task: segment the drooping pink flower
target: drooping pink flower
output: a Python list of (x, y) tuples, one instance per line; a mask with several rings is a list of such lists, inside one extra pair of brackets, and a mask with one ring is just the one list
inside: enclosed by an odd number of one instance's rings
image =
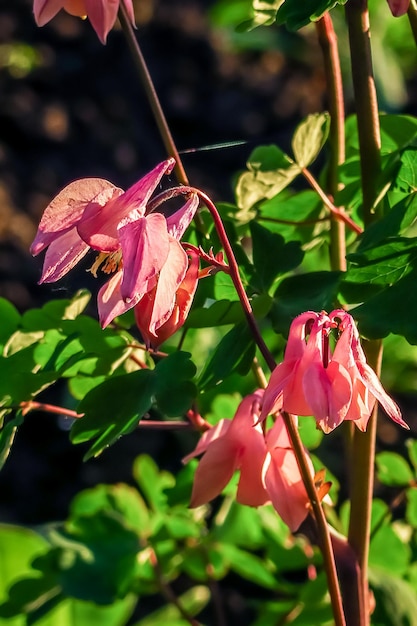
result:
[[(239, 503), (257, 507), (270, 502), (293, 533), (307, 516), (309, 501), (284, 423), (280, 415), (270, 430), (265, 435), (259, 422), (259, 413), (264, 391), (258, 390), (241, 401), (233, 420), (223, 419), (214, 427), (205, 432), (200, 439), (194, 451), (182, 460), (186, 462), (197, 456), (203, 455), (195, 474), (190, 506), (196, 507), (208, 502), (218, 496), (231, 479), (236, 470), (241, 471), (236, 498)], [(310, 472), (314, 475), (313, 465), (308, 457)]]
[[(384, 390), (376, 375), (367, 363), (359, 339), (359, 335), (352, 317), (342, 310), (336, 310), (328, 315), (323, 312), (319, 314), (311, 311), (302, 314), (295, 319), (291, 326), (283, 363), (277, 366), (273, 372), (266, 390), (260, 419), (281, 409), (297, 415), (314, 415), (318, 425), (325, 433), (330, 432), (344, 420), (353, 420), (360, 430), (365, 430), (375, 402), (377, 399), (392, 420), (406, 428), (407, 426), (401, 417), (400, 409)], [(330, 345), (330, 332), (338, 329), (341, 334), (332, 353)]]
[(399, 17), (407, 13), (409, 7), (410, 1), (411, 0), (387, 0), (390, 9), (394, 17)]
[(220, 421), (216, 427), (204, 432), (195, 450), (182, 461), (186, 462), (197, 455), (203, 454), (195, 474), (190, 506), (196, 507), (208, 502), (218, 496), (231, 479), (236, 470), (240, 470), (240, 476), (236, 498), (239, 503), (257, 506), (264, 504), (269, 498), (262, 483), (262, 468), (266, 453), (266, 447), (262, 429), (259, 423), (259, 408), (263, 393), (261, 389), (244, 398), (240, 404), (233, 420), (224, 419)]
[(161, 286), (169, 306), (164, 310), (161, 302), (159, 309), (160, 319), (172, 312), (175, 302), (175, 294), (185, 276), (188, 265), (188, 258), (179, 241), (191, 221), (198, 206), (198, 197), (194, 195), (175, 213), (166, 217), (160, 212), (147, 212), (147, 205), (153, 193), (164, 175), (170, 173), (175, 164), (174, 158), (161, 163), (125, 192), (104, 179), (83, 179), (73, 182), (61, 191), (46, 209), (42, 217), (31, 251), (35, 256), (47, 247), (42, 275), (40, 282), (54, 282), (71, 270), (90, 248), (100, 253), (91, 270), (95, 274), (100, 265), (105, 273), (115, 273), (99, 291), (98, 300), (100, 319), (103, 327), (118, 315), (135, 306), (143, 296), (155, 287), (162, 273)]
[(136, 323), (148, 348), (151, 346), (155, 349), (178, 330), (184, 323), (187, 317), (196, 291), (199, 273), (199, 255), (192, 249), (189, 253), (189, 264), (184, 278), (175, 291), (174, 302), (169, 299), (173, 289), (167, 288), (165, 277), (165, 265), (162, 269), (156, 286), (142, 297), (134, 309)]
[[(101, 42), (105, 44), (107, 36), (116, 21), (118, 11), (120, 4), (120, 0), (34, 0), (33, 8), (34, 12), (35, 20), (38, 26), (43, 26), (53, 18), (62, 9), (73, 15), (81, 17), (88, 17)], [(135, 25), (135, 19), (132, 0), (123, 0), (130, 20), (133, 26)]]

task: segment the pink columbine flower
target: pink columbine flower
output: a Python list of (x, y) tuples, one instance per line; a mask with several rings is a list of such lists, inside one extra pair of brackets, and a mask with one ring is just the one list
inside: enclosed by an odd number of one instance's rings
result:
[[(34, 12), (35, 20), (38, 26), (43, 26), (53, 18), (62, 9), (73, 15), (85, 18), (88, 17), (101, 42), (105, 44), (107, 36), (116, 21), (118, 11), (120, 4), (120, 0), (34, 0), (33, 8)], [(132, 0), (123, 0), (130, 20), (133, 26), (135, 25), (135, 19)]]
[[(152, 290), (145, 294), (134, 308), (135, 320), (147, 347), (151, 347), (155, 349), (178, 330), (184, 323), (189, 313), (197, 286), (199, 275), (199, 255), (193, 250), (189, 250), (189, 264), (184, 279), (175, 291), (174, 301), (163, 302), (172, 294), (173, 289), (167, 289), (164, 277), (166, 265), (162, 268), (157, 285)], [(161, 301), (165, 314), (161, 316)]]
[[(292, 323), (283, 363), (279, 364), (273, 372), (265, 394), (261, 415), (261, 419), (282, 409), (289, 413), (300, 415), (314, 415), (318, 425), (325, 433), (330, 432), (344, 420), (353, 420), (360, 430), (365, 430), (376, 399), (392, 420), (406, 428), (409, 428), (402, 419), (400, 409), (384, 390), (376, 374), (368, 364), (361, 346), (357, 329), (353, 318), (343, 310), (336, 310), (329, 314), (309, 311), (298, 316)], [(339, 335), (334, 352), (330, 346), (330, 331), (338, 331)]]
[[(240, 474), (236, 498), (239, 503), (257, 507), (270, 502), (293, 533), (297, 529), (308, 514), (308, 498), (283, 420), (279, 415), (276, 422), (265, 436), (259, 422), (260, 406), (264, 393), (262, 389), (256, 392), (244, 398), (238, 408), (233, 420), (223, 419), (214, 427), (204, 433), (193, 452), (183, 459), (185, 463), (196, 456), (203, 455), (195, 474), (190, 506), (196, 507), (208, 502), (218, 496), (230, 480), (237, 469)], [(309, 459), (310, 471), (314, 475), (313, 467)]]
[(387, 0), (388, 2), (389, 7), (394, 17), (399, 17), (407, 13), (409, 7), (410, 1), (411, 0)]
[(263, 390), (258, 391), (244, 398), (240, 404), (233, 420), (223, 419), (216, 426), (203, 434), (195, 450), (182, 461), (186, 462), (197, 455), (203, 454), (195, 474), (190, 506), (196, 507), (208, 502), (218, 496), (231, 479), (236, 470), (241, 470), (236, 499), (242, 504), (257, 506), (264, 504), (269, 498), (262, 483), (262, 468), (266, 453), (266, 447), (262, 430), (259, 420), (259, 413)]
[(164, 297), (159, 298), (158, 311), (161, 319), (166, 319), (171, 313), (175, 304), (175, 294), (185, 277), (188, 266), (188, 258), (179, 241), (191, 221), (198, 206), (198, 197), (194, 195), (176, 212), (166, 217), (160, 212), (148, 212), (148, 202), (163, 176), (171, 172), (175, 164), (174, 158), (161, 163), (125, 192), (108, 181), (101, 179), (83, 179), (75, 181), (63, 189), (52, 201), (43, 214), (31, 251), (34, 256), (47, 248), (40, 283), (57, 281), (74, 267), (91, 248), (100, 253), (91, 270), (94, 275), (101, 265), (104, 273), (116, 272), (100, 290), (98, 296), (98, 305), (101, 324), (104, 328), (113, 319), (136, 305), (144, 295), (150, 291), (161, 281), (160, 290)]

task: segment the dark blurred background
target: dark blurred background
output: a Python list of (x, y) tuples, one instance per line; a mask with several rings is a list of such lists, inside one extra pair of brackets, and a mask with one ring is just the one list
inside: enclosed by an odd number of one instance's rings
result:
[[(115, 30), (109, 34), (107, 46), (102, 46), (89, 23), (62, 13), (40, 30), (34, 23), (31, 0), (0, 0), (0, 295), (10, 300), (21, 312), (55, 297), (69, 297), (86, 282), (82, 269), (56, 285), (37, 286), (42, 260), (30, 258), (28, 250), (44, 207), (62, 187), (78, 177), (100, 176), (125, 189), (166, 156), (141, 85), (138, 81), (122, 32)], [(326, 108), (325, 85), (321, 53), (313, 25), (296, 34), (277, 27), (237, 35), (213, 0), (136, 0), (137, 34), (179, 151), (225, 142), (246, 141), (244, 145), (184, 154), (184, 163), (191, 183), (203, 189), (216, 200), (233, 201), (232, 177), (245, 167), (245, 161), (256, 144), (275, 142), (287, 150), (294, 127), (303, 116)], [(163, 466), (176, 469), (179, 457), (176, 434), (139, 432), (126, 437), (96, 460), (82, 464), (83, 447), (70, 445), (65, 420), (32, 412), (18, 434), (14, 449), (0, 476), (0, 521), (35, 524), (66, 517), (70, 499), (81, 489), (102, 482), (130, 481), (132, 460), (141, 452), (151, 453)], [(417, 113), (416, 55), (406, 21), (393, 22), (384, 3), (374, 4), (376, 67), (382, 109)], [(344, 57), (346, 35), (342, 11), (333, 13), (340, 36), (348, 109), (351, 105), (348, 59)], [(65, 403), (65, 387), (58, 385), (49, 393), (48, 402)], [(384, 423), (386, 441), (393, 446), (398, 444), (394, 426)], [(414, 412), (414, 398), (409, 398), (409, 414)]]

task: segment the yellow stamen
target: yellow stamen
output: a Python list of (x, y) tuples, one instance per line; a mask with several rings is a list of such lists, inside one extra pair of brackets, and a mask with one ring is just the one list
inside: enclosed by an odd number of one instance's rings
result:
[(101, 269), (105, 274), (110, 274), (122, 268), (123, 264), (122, 259), (122, 254), (120, 250), (110, 253), (100, 252), (97, 257), (93, 264), (87, 271), (91, 272), (96, 279), (97, 277), (97, 273), (101, 265)]

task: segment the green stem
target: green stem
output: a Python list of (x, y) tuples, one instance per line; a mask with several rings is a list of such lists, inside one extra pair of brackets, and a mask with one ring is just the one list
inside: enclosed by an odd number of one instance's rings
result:
[(357, 117), (357, 122), (361, 163), (361, 174), (363, 201), (363, 210), (365, 226), (369, 224), (376, 219), (376, 210), (371, 210), (377, 196), (377, 181), (381, 170), (380, 151), (381, 143), (377, 99), (372, 64), (369, 16), (367, 0), (349, 0), (346, 5), (346, 16), (348, 25), (353, 84)]
[[(331, 119), (330, 126), (330, 155), (327, 180), (327, 189), (334, 198), (340, 187), (338, 168), (345, 161), (344, 104), (342, 76), (336, 35), (330, 13), (326, 13), (316, 24), (319, 42), (322, 48), (330, 115)], [(332, 214), (330, 238), (330, 254), (331, 268), (335, 270), (346, 271), (346, 258), (345, 225)]]
[(176, 163), (175, 172), (179, 182), (185, 185), (189, 184), (187, 176), (163, 111), (151, 77), (144, 58), (128, 16), (124, 2), (124, 0), (120, 4), (119, 12), (118, 16), (136, 67), (139, 77), (144, 88), (156, 122), (168, 156), (174, 157)]
[[(380, 153), (380, 132), (376, 92), (372, 66), (369, 17), (367, 0), (349, 0), (346, 5), (346, 15), (348, 25), (354, 93), (355, 97), (361, 165), (361, 177), (363, 200), (363, 216), (366, 227), (379, 217), (380, 209), (373, 207), (377, 196), (377, 181), (381, 170)], [(362, 590), (360, 596), (362, 604), (360, 611), (360, 626), (366, 626), (370, 623), (368, 585), (368, 562), (371, 512), (374, 476), (375, 439), (376, 435), (376, 407), (368, 423), (367, 431), (363, 433), (357, 429), (354, 433), (351, 452), (351, 508), (348, 537), (349, 542), (356, 554), (360, 567)], [(379, 376), (382, 356), (381, 342), (377, 341), (368, 343), (367, 355), (368, 361)]]
[(417, 8), (416, 1), (414, 0), (410, 0), (409, 8), (408, 9), (407, 13), (414, 40), (417, 46)]

